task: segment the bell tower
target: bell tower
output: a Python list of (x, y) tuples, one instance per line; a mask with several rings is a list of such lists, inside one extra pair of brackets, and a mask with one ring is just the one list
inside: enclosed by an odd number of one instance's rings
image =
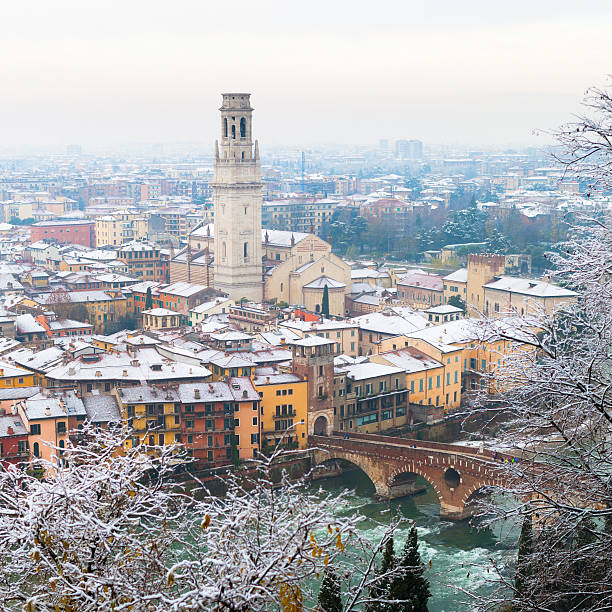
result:
[(215, 173), (213, 186), (214, 214), (214, 287), (229, 294), (231, 299), (238, 300), (243, 297), (259, 302), (263, 300), (262, 231), (261, 227), (262, 193), (258, 144), (252, 140), (252, 109), (250, 105), (250, 94), (244, 93), (222, 93), (221, 120), (221, 140), (215, 142)]

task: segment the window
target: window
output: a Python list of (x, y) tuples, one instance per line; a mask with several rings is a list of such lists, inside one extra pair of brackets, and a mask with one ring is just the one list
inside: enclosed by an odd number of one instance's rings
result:
[(41, 427), (40, 424), (33, 424), (31, 425), (30, 426), (30, 435), (40, 435), (41, 431)]
[(33, 445), (33, 453), (35, 457), (39, 457), (40, 455), (39, 447), (39, 443), (37, 442), (36, 441)]
[(244, 242), (243, 245), (243, 257), (246, 259), (248, 256), (248, 242)]
[(256, 426), (258, 422), (258, 418), (257, 417), (253, 417), (252, 422), (253, 425)]
[(440, 375), (437, 375), (436, 380), (436, 387), (439, 388), (440, 388)]
[(194, 421), (189, 419), (185, 421), (185, 426), (188, 430), (189, 429), (194, 427)]
[(57, 433), (59, 433), (61, 434), (66, 432), (66, 422), (62, 421), (58, 421), (60, 422), (57, 422)]

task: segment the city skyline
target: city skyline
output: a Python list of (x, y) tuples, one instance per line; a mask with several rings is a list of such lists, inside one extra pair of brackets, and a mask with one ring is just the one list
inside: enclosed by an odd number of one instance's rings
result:
[(475, 1), (460, 10), (449, 2), (440, 3), (435, 10), (423, 3), (383, 3), (374, 10), (361, 3), (326, 5), (317, 1), (301, 12), (272, 1), (262, 6), (238, 2), (232, 14), (219, 7), (186, 2), (170, 9), (160, 3), (107, 3), (97, 8), (67, 1), (34, 7), (31, 3), (2, 7), (6, 23), (11, 23), (0, 42), (0, 51), (7, 60), (0, 68), (0, 77), (5, 93), (0, 104), (1, 148), (62, 146), (74, 142), (87, 147), (117, 146), (124, 143), (189, 142), (213, 143), (217, 133), (217, 119), (207, 110), (218, 106), (220, 91), (252, 91), (262, 145), (372, 144), (381, 139), (417, 138), (429, 144), (515, 146), (548, 144), (547, 138), (534, 135), (533, 130), (553, 128), (580, 110), (579, 99), (589, 85), (604, 85), (612, 44), (607, 32), (612, 10), (605, 2), (587, 2), (589, 11), (568, 2), (516, 3), (512, 12)]

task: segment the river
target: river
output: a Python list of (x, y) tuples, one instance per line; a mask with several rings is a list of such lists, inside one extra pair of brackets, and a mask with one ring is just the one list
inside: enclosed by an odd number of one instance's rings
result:
[[(388, 522), (390, 509), (413, 521), (417, 527), (421, 557), (427, 568), (431, 559), (432, 567), (426, 571), (432, 594), (429, 604), (429, 612), (469, 612), (473, 608), (454, 587), (459, 587), (472, 590), (481, 590), (490, 588), (487, 582), (493, 575), (489, 570), (492, 559), (499, 561), (516, 555), (517, 533), (494, 532), (489, 528), (481, 530), (470, 527), (468, 521), (455, 522), (441, 521), (439, 517), (439, 504), (435, 491), (429, 485), (426, 492), (417, 496), (401, 498), (387, 502), (377, 502), (373, 500), (374, 486), (366, 475), (358, 469), (335, 477), (317, 481), (311, 485), (331, 493), (347, 488), (355, 491), (351, 507), (367, 518), (362, 525), (364, 535), (373, 541), (379, 540), (384, 530), (379, 524)], [(400, 551), (410, 526), (400, 530), (395, 539), (396, 553)], [(428, 484), (423, 480), (418, 481), (423, 484)]]

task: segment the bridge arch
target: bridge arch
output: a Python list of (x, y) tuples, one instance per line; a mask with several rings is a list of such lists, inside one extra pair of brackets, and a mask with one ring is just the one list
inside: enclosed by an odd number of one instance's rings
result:
[(329, 432), (329, 424), (326, 415), (319, 415), (315, 420), (313, 426), (314, 435), (328, 436)]
[(359, 461), (358, 458), (352, 459), (351, 458), (339, 457), (333, 456), (335, 457), (330, 457), (317, 461), (317, 467), (321, 466), (326, 467), (334, 468), (336, 464), (340, 463), (340, 468), (344, 468), (348, 465), (353, 468), (362, 472), (367, 478), (378, 493), (378, 489), (375, 476), (368, 469), (367, 462)]
[(421, 468), (418, 464), (411, 462), (395, 469), (391, 473), (389, 479), (389, 487), (393, 487), (394, 484), (399, 484), (398, 480), (408, 474), (413, 474), (422, 477), (432, 488), (435, 492), (439, 502), (442, 506), (442, 493), (434, 477), (425, 470)]

